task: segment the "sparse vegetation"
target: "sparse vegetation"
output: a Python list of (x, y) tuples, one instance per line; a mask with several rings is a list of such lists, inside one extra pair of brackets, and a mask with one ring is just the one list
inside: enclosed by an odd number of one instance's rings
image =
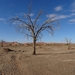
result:
[(0, 41), (1, 47), (3, 47), (3, 43), (6, 41), (2, 40)]
[(65, 38), (68, 48), (69, 51), (71, 48), (71, 39)]

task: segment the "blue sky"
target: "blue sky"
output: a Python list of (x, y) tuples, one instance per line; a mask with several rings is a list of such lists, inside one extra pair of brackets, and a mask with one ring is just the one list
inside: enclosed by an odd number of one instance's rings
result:
[[(42, 16), (39, 20), (38, 22), (39, 24), (44, 22), (44, 20), (48, 19), (46, 18), (54, 17), (55, 15), (55, 20), (56, 18), (59, 22), (60, 26), (60, 28), (56, 29), (53, 36), (49, 35), (48, 33), (44, 31), (43, 34), (44, 34), (41, 40), (43, 42), (65, 42), (65, 37), (69, 38), (67, 39), (72, 39), (72, 42), (75, 43), (75, 0), (32, 0), (32, 15), (33, 17), (37, 15), (38, 11), (42, 8), (43, 8), (43, 11), (47, 13), (43, 15)], [(24, 37), (24, 35), (20, 33), (16, 32), (16, 31), (13, 25), (11, 27), (9, 22), (8, 24), (7, 21), (8, 19), (17, 15), (21, 15), (20, 16), (24, 13), (27, 13), (28, 11), (28, 6), (30, 2), (30, 0), (0, 0), (0, 40), (11, 41), (24, 42), (22, 43), (27, 42), (31, 42), (32, 40), (30, 37), (27, 41), (26, 37)]]

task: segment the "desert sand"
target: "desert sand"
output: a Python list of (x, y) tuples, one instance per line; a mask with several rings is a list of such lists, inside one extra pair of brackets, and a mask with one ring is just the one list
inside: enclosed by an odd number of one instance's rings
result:
[(70, 50), (67, 49), (67, 46), (59, 46), (61, 47), (57, 46), (40, 46), (42, 47), (37, 46), (36, 55), (32, 55), (33, 50), (32, 46), (24, 47), (25, 46), (21, 46), (17, 47), (10, 47), (8, 48), (15, 50), (13, 51), (7, 52), (3, 49), (5, 48), (0, 48), (0, 75), (75, 75), (75, 50), (74, 48)]

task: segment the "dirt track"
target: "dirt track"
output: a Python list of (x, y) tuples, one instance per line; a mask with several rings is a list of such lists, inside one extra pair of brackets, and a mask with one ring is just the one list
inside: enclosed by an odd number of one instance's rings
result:
[[(67, 47), (51, 47), (47, 46), (49, 47), (43, 47), (41, 48), (37, 47), (37, 55), (32, 55), (32, 47), (27, 47), (13, 48), (13, 47), (11, 48), (17, 51), (15, 52), (8, 52), (8, 53), (3, 51), (2, 49), (0, 52), (0, 75), (2, 74), (3, 75), (75, 75), (75, 52), (74, 48), (73, 50), (67, 50)], [(21, 49), (21, 52), (18, 50)]]

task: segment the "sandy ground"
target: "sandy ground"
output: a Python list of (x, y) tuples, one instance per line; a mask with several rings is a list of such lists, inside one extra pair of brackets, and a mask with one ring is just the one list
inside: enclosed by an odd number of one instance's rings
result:
[(4, 48), (0, 48), (0, 75), (75, 75), (75, 49), (69, 50), (67, 50), (67, 46), (60, 47), (56, 46), (45, 46), (41, 47), (37, 47), (37, 52), (36, 50), (37, 55), (32, 55), (33, 49), (32, 47), (8, 47), (10, 48), (14, 50), (16, 50), (11, 52), (6, 52), (2, 49)]

